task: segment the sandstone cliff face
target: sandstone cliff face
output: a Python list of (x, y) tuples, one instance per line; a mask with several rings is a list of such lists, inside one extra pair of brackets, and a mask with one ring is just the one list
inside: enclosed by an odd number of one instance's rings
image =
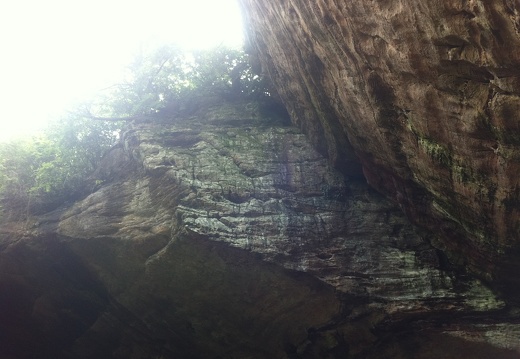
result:
[(290, 111), (293, 121), (307, 133), (316, 147), (347, 175), (360, 175), (352, 156), (359, 158), (364, 176), (369, 184), (400, 205), (409, 217), (422, 226), (437, 232), (436, 247), (446, 251), (451, 261), (465, 266), (499, 288), (513, 304), (520, 301), (518, 272), (520, 268), (520, 119), (520, 2), (507, 0), (487, 1), (415, 1), (407, 0), (385, 1), (318, 1), (293, 0), (281, 1), (241, 0), (243, 7), (251, 47)]
[(258, 104), (206, 99), (195, 104), (189, 114), (143, 119), (134, 123), (125, 131), (120, 144), (110, 151), (93, 177), (92, 193), (84, 199), (43, 215), (1, 225), (0, 240), (0, 358), (347, 358), (460, 358), (460, 353), (476, 358), (516, 358), (520, 352), (518, 315), (480, 281), (452, 267), (442, 253), (428, 244), (436, 237), (412, 227), (399, 207), (371, 190), (363, 181), (349, 180), (329, 165), (296, 128), (283, 124), (283, 119), (264, 116)]

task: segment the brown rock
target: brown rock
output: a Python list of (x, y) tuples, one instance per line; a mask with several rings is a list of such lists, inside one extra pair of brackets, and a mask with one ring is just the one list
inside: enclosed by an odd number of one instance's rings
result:
[(241, 0), (251, 51), (256, 54), (265, 72), (269, 74), (291, 115), (293, 122), (301, 127), (317, 148), (347, 175), (358, 175), (354, 154), (361, 162), (363, 173), (369, 184), (400, 205), (413, 221), (439, 235), (434, 245), (447, 252), (451, 260), (477, 273), (502, 291), (511, 303), (520, 303), (520, 234), (520, 120), (520, 4), (516, 1), (362, 1), (313, 1), (295, 0), (281, 1)]

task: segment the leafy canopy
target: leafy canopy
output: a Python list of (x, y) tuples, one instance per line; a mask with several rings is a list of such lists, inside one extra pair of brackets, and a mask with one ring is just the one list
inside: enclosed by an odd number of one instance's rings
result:
[(92, 104), (93, 112), (101, 117), (114, 116), (120, 117), (145, 115), (156, 112), (172, 103), (191, 97), (214, 95), (245, 98), (246, 97), (259, 99), (270, 96), (265, 81), (261, 76), (254, 74), (249, 63), (248, 57), (243, 51), (220, 47), (210, 51), (182, 52), (177, 48), (170, 46), (164, 46), (149, 54), (140, 53), (130, 66), (126, 81), (110, 88)]

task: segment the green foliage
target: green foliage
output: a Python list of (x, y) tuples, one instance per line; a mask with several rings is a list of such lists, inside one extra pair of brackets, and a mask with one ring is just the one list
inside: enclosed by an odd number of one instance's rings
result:
[(58, 121), (48, 128), (47, 132), (37, 137), (18, 140), (0, 144), (0, 197), (2, 209), (15, 213), (23, 213), (27, 211), (41, 210), (75, 198), (83, 194), (88, 187), (89, 176), (95, 167), (103, 152), (115, 142), (117, 135), (117, 124), (94, 121), (81, 117), (77, 114), (70, 114), (69, 116)]
[(126, 82), (109, 88), (93, 106), (92, 112), (101, 117), (117, 117), (145, 115), (156, 112), (174, 102), (188, 98), (215, 95), (225, 96), (237, 98), (248, 97), (262, 98), (270, 95), (265, 81), (261, 76), (254, 74), (249, 63), (248, 56), (242, 51), (221, 47), (208, 51), (200, 51), (188, 53), (182, 52), (176, 47), (164, 46), (149, 54), (143, 53), (136, 57), (129, 69)]
[(64, 193), (71, 194), (81, 186), (85, 184), (85, 180), (94, 169), (105, 151), (115, 143), (118, 137), (119, 123), (100, 121), (94, 121), (86, 117), (82, 117), (80, 113), (71, 113), (68, 117), (64, 118), (50, 127), (47, 133), (48, 138), (52, 138), (55, 157), (50, 161), (43, 163), (36, 174), (36, 189), (41, 193)]
[(25, 141), (21, 142), (11, 142), (3, 144), (0, 148), (0, 190), (8, 201), (9, 207), (18, 208), (28, 203), (30, 196), (30, 190), (33, 186), (35, 182), (34, 172), (43, 156), (39, 148), (37, 141)]

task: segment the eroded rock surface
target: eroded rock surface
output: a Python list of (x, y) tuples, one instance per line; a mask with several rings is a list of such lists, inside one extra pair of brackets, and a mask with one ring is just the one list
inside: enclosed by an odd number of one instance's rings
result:
[(93, 178), (92, 193), (80, 201), (47, 214), (2, 225), (0, 248), (0, 347), (4, 358), (378, 358), (382, 357), (459, 358), (461, 353), (471, 353), (473, 358), (515, 358), (520, 352), (518, 315), (480, 281), (453, 268), (442, 253), (429, 244), (437, 235), (419, 231), (408, 222), (401, 209), (370, 189), (365, 182), (346, 178), (312, 147), (300, 131), (283, 123), (283, 119), (266, 117), (255, 103), (225, 103), (220, 99), (204, 99), (189, 116), (145, 118), (130, 125), (118, 145), (109, 152)]
[(439, 234), (437, 247), (446, 251), (452, 261), (464, 266), (486, 279), (505, 294), (510, 302), (519, 303), (520, 237), (520, 120), (520, 2), (507, 0), (489, 1), (417, 1), (407, 0), (385, 1), (316, 1), (296, 0), (280, 1), (242, 0), (251, 47), (287, 106), (294, 122), (308, 134), (315, 146), (347, 175), (360, 174), (352, 155), (359, 157), (364, 176), (372, 186), (400, 205), (415, 222)]

